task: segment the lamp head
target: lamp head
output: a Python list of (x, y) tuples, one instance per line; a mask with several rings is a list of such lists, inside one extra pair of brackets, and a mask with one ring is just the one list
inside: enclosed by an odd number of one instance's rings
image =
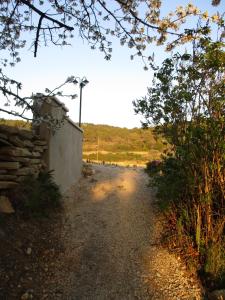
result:
[(86, 86), (89, 82), (86, 78), (85, 78), (83, 82)]
[(82, 87), (86, 86), (89, 82), (86, 78), (83, 78), (80, 82), (80, 87)]
[(74, 84), (78, 84), (78, 82), (76, 78), (73, 82)]

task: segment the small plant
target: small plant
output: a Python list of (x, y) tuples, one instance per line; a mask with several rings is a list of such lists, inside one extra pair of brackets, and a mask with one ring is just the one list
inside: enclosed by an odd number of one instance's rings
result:
[(22, 211), (29, 213), (33, 215), (42, 216), (46, 216), (51, 209), (59, 206), (60, 200), (62, 196), (61, 195), (58, 185), (54, 182), (53, 178), (52, 171), (46, 172), (40, 172), (37, 178), (33, 174), (26, 176), (26, 177), (21, 184), (19, 192), (20, 196), (20, 200), (18, 204)]
[(151, 161), (150, 161), (146, 163), (146, 167), (145, 171), (149, 176), (153, 176), (157, 174), (158, 172), (159, 174), (161, 162), (160, 160), (153, 160)]

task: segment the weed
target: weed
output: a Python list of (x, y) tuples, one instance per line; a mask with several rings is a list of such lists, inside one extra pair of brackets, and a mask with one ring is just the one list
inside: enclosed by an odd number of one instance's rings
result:
[(58, 185), (54, 182), (53, 178), (52, 171), (47, 172), (41, 172), (37, 178), (31, 174), (25, 177), (25, 178), (18, 189), (19, 198), (16, 202), (17, 207), (26, 214), (29, 214), (37, 216), (47, 216), (50, 210), (54, 209), (60, 204), (61, 194)]

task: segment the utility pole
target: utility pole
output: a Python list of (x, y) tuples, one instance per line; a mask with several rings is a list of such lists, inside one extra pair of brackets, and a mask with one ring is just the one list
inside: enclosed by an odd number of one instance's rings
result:
[(97, 142), (97, 163), (99, 160), (99, 137), (98, 135)]
[(83, 86), (80, 82), (80, 100), (79, 115), (79, 127), (81, 127), (81, 118), (82, 104), (82, 92)]
[(81, 127), (81, 120), (82, 104), (82, 91), (83, 87), (84, 87), (90, 82), (85, 78), (87, 77), (79, 78), (81, 77), (76, 77), (74, 81), (72, 82), (75, 84), (79, 83), (80, 91), (80, 100), (79, 115), (79, 127)]

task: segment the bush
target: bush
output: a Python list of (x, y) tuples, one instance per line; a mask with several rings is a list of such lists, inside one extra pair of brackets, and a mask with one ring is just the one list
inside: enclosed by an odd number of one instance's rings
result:
[(185, 192), (187, 185), (187, 180), (185, 174), (184, 169), (181, 162), (173, 157), (163, 158), (160, 164), (155, 164), (155, 161), (148, 163), (147, 166), (146, 171), (152, 179), (152, 185), (157, 187), (156, 195), (159, 201), (160, 208), (167, 209), (171, 204), (179, 202), (180, 197), (185, 194)]
[(34, 215), (40, 216), (44, 216), (48, 215), (49, 211), (59, 206), (61, 197), (62, 197), (58, 186), (53, 179), (52, 171), (47, 172), (40, 172), (37, 178), (31, 174), (25, 177), (19, 188), (18, 192), (19, 198), (16, 204), (23, 212)]
[(149, 88), (148, 98), (144, 98), (135, 102), (136, 112), (144, 113), (148, 121), (156, 125), (158, 133), (164, 137), (170, 144), (172, 153), (165, 156), (159, 166), (148, 165), (148, 172), (152, 177), (152, 182), (156, 187), (160, 205), (165, 211), (172, 238), (176, 248), (181, 250), (188, 263), (194, 259), (199, 272), (203, 277), (212, 279), (210, 285), (217, 285), (224, 284), (225, 264), (225, 208), (224, 204), (225, 196), (225, 100), (225, 88), (223, 76), (225, 71), (225, 59), (224, 44), (219, 42), (213, 43), (207, 38), (199, 42), (193, 52), (195, 56), (177, 54), (165, 60), (162, 67), (156, 72), (153, 87)]
[(146, 163), (146, 167), (145, 172), (150, 176), (157, 175), (155, 174), (159, 173), (161, 166), (161, 161), (159, 160), (154, 160)]

